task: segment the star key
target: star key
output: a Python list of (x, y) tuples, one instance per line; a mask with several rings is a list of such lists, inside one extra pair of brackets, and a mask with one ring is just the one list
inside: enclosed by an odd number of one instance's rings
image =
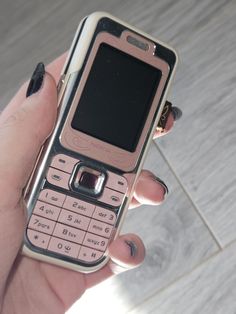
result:
[(33, 230), (28, 228), (27, 231), (28, 240), (35, 246), (40, 248), (47, 249), (48, 244), (50, 239), (50, 236), (46, 234), (38, 232), (39, 231)]

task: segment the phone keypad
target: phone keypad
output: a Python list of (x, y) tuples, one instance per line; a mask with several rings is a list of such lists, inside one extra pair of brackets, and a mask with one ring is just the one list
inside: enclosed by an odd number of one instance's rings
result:
[[(65, 155), (59, 154), (54, 157), (48, 170), (46, 176), (46, 180), (52, 185), (61, 188), (64, 192), (55, 191), (50, 188), (46, 188), (41, 191), (28, 224), (27, 233), (28, 239), (34, 246), (88, 263), (96, 262), (102, 257), (106, 249), (116, 221), (116, 215), (112, 208), (118, 207), (122, 204), (127, 188), (127, 182), (125, 178), (109, 171), (107, 173), (107, 179), (102, 193), (97, 199), (101, 205), (94, 204), (92, 200), (87, 202), (78, 198), (67, 195), (67, 192), (70, 188), (69, 183), (74, 170), (80, 161)], [(112, 207), (110, 210), (104, 207)]]

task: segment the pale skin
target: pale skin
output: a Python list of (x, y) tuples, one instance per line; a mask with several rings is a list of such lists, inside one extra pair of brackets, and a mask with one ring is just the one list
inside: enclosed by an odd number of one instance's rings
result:
[[(31, 172), (40, 148), (52, 130), (56, 118), (57, 102), (56, 83), (59, 77), (62, 66), (65, 61), (66, 53), (47, 66), (44, 81), (42, 87), (38, 92), (27, 98), (25, 96), (28, 83), (24, 84), (0, 116), (0, 232), (0, 312), (5, 314), (52, 313), (62, 314), (89, 288), (113, 275), (140, 265), (145, 257), (145, 250), (142, 240), (135, 234), (120, 235), (109, 247), (111, 259), (107, 265), (95, 273), (89, 274), (83, 274), (38, 261), (22, 256), (20, 252), (26, 220), (25, 206), (22, 197), (22, 193)], [(163, 186), (153, 180), (153, 174), (144, 169), (139, 176), (131, 206), (136, 208), (142, 204), (159, 204), (164, 200), (165, 192)], [(173, 126), (173, 117), (170, 113), (164, 133), (156, 132), (155, 137), (166, 134)], [(131, 256), (130, 249), (126, 241), (133, 241), (137, 248), (136, 256)]]

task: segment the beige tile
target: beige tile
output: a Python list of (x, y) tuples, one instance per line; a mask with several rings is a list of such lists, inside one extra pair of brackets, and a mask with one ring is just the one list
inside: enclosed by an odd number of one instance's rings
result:
[[(236, 213), (235, 209), (236, 195), (236, 126), (235, 122), (236, 110), (235, 104), (236, 100), (236, 56), (235, 52), (236, 46), (235, 38), (236, 34), (236, 2), (228, 2), (218, 1), (214, 3), (215, 11), (210, 8), (211, 1), (204, 1), (186, 15), (185, 19), (178, 23), (185, 25), (180, 36), (174, 40), (179, 48), (179, 52), (181, 60), (173, 90), (173, 103), (182, 108), (184, 113), (183, 117), (176, 127), (173, 134), (157, 141), (162, 151), (181, 182), (215, 234), (223, 247), (236, 238)], [(200, 17), (200, 8), (205, 6), (205, 11)], [(181, 41), (185, 35), (186, 42)]]
[(183, 278), (167, 289), (149, 299), (140, 306), (129, 312), (131, 314), (149, 314), (153, 313), (158, 314), (212, 314), (220, 314), (224, 313), (231, 314), (236, 314), (236, 275), (235, 271), (236, 263), (236, 258), (235, 253), (236, 247), (235, 243), (215, 256), (199, 267), (195, 271)]

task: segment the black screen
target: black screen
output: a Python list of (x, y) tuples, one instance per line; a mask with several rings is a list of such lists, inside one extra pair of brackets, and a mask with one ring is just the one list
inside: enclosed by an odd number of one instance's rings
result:
[(117, 49), (106, 44), (101, 44), (98, 50), (74, 116), (72, 122), (72, 127), (77, 130), (131, 152), (135, 151), (153, 99), (161, 77), (161, 71)]

